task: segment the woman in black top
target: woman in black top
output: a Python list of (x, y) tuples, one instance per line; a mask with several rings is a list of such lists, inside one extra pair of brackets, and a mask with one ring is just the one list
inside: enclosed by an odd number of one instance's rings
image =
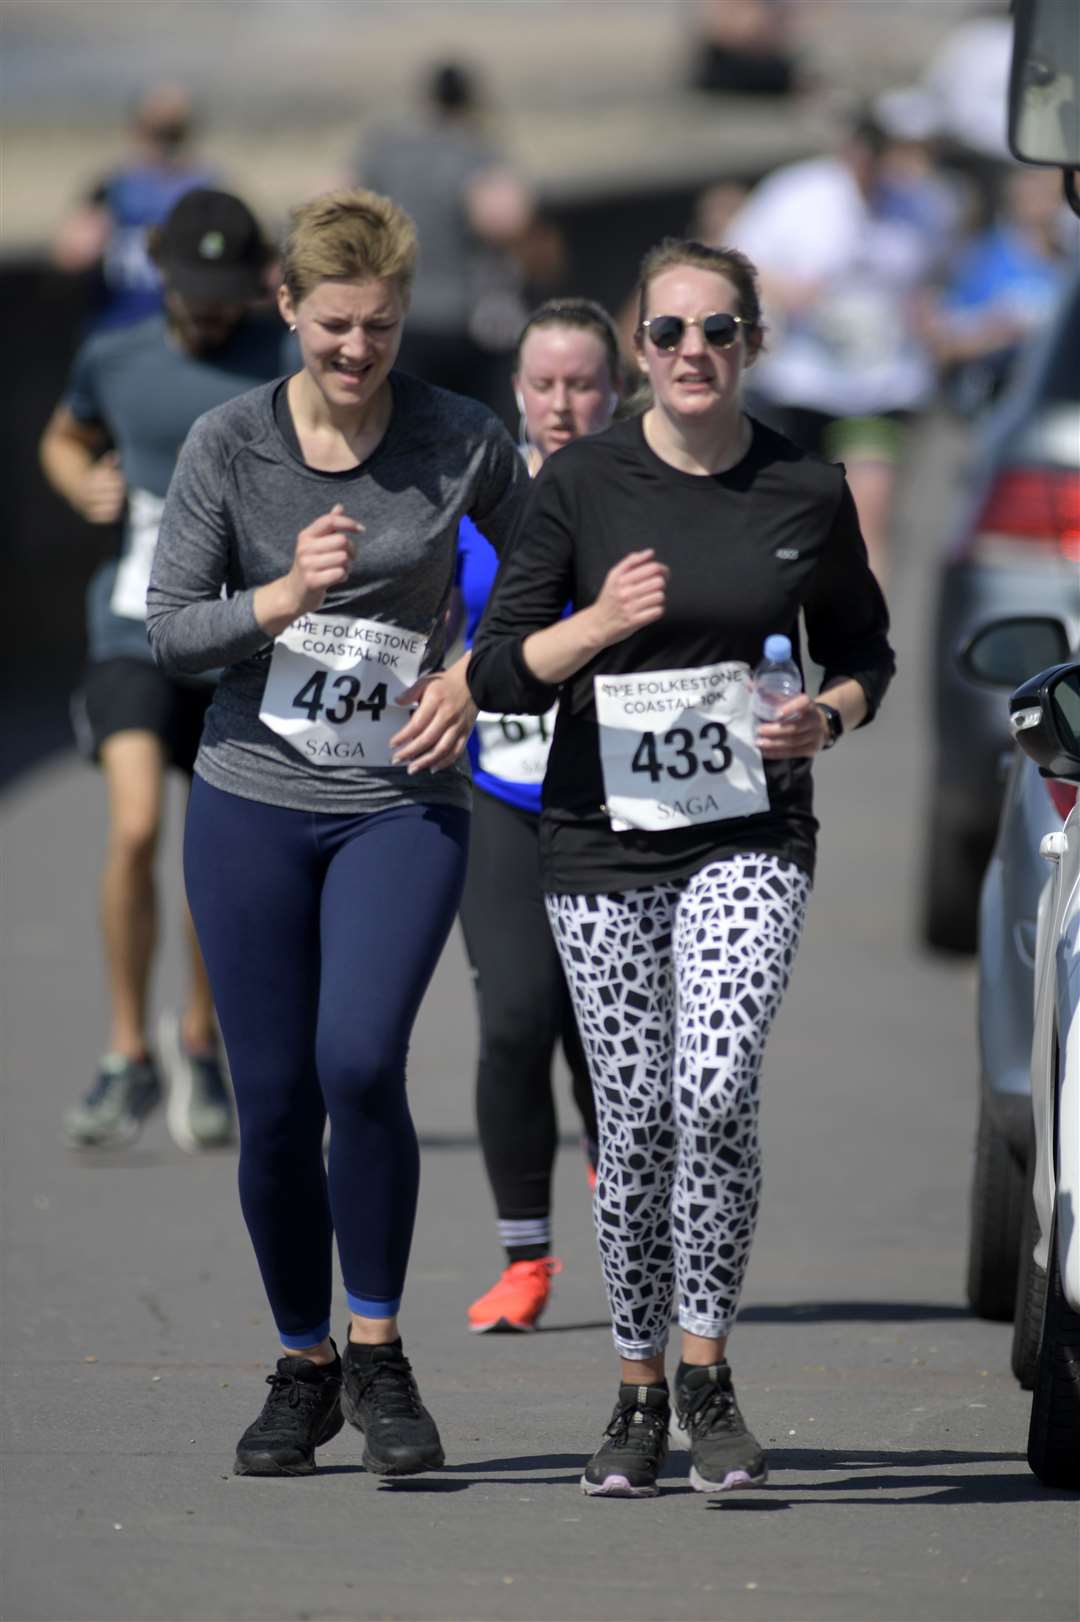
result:
[[(587, 1494), (651, 1496), (666, 1453), (669, 1404), (663, 1353), (675, 1302), (683, 1336), (674, 1403), (691, 1439), (693, 1486), (710, 1492), (764, 1481), (766, 1460), (736, 1407), (725, 1351), (749, 1252), (760, 1192), (757, 1078), (765, 1040), (790, 974), (814, 869), (811, 757), (872, 717), (894, 669), (884, 600), (871, 573), (843, 468), (822, 462), (743, 413), (740, 387), (764, 337), (753, 266), (739, 253), (669, 240), (650, 252), (642, 267), (637, 351), (654, 398), (644, 415), (562, 449), (532, 484), (523, 523), (474, 646), (468, 681), (481, 708), (543, 712), (559, 690), (559, 716), (544, 788), (541, 845), (547, 903), (592, 1069), (602, 1139), (595, 1213), (622, 1379), (614, 1417), (581, 1482)], [(799, 610), (826, 699), (799, 694), (765, 724), (751, 717), (749, 676), (769, 633), (787, 634), (799, 658)]]

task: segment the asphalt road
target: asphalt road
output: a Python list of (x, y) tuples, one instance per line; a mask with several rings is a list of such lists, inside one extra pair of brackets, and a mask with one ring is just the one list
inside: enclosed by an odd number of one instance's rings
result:
[[(924, 658), (932, 558), (948, 511), (952, 444), (937, 427), (925, 431), (905, 503), (893, 602), (901, 672), (879, 723), (821, 762), (822, 861), (804, 948), (765, 1063), (766, 1204), (731, 1358), (746, 1415), (771, 1450), (769, 1486), (715, 1503), (688, 1491), (685, 1455), (674, 1454), (657, 1501), (585, 1501), (576, 1481), (611, 1409), (613, 1367), (580, 1155), (568, 1106), (557, 1182), (556, 1247), (566, 1266), (542, 1333), (530, 1338), (469, 1338), (464, 1307), (493, 1277), (499, 1261), (469, 1106), (474, 1034), (469, 988), (456, 940), (442, 963), (415, 1036), (410, 1087), (425, 1147), (421, 1205), (403, 1328), (427, 1398), (441, 1425), (449, 1463), (443, 1472), (384, 1486), (361, 1470), (359, 1436), (343, 1432), (310, 1480), (249, 1481), (229, 1475), (234, 1439), (256, 1410), (275, 1340), (237, 1209), (232, 1155), (185, 1158), (155, 1119), (134, 1151), (92, 1157), (66, 1152), (57, 1133), (62, 1106), (88, 1083), (102, 1028), (93, 892), (104, 823), (100, 784), (69, 755), (26, 777), (4, 801), (3, 861), (3, 1617), (7, 1619), (555, 1619), (980, 1619), (1078, 1617), (1077, 1499), (1041, 1490), (1023, 1460), (1029, 1403), (1008, 1374), (1009, 1328), (971, 1319), (961, 1296), (975, 1093), (972, 970), (918, 956), (912, 944), (926, 738)], [(175, 997), (179, 962), (173, 926), (158, 981), (161, 998)], [(163, 862), (175, 911), (176, 815)]]

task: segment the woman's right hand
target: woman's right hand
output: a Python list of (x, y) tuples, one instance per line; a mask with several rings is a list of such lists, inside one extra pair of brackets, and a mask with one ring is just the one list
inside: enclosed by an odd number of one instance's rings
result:
[(329, 512), (319, 517), (299, 533), (292, 566), (285, 579), (289, 595), (296, 605), (293, 617), (320, 609), (329, 589), (345, 581), (356, 552), (354, 537), (364, 526), (346, 515), (343, 504), (337, 503)]
[(592, 619), (598, 646), (602, 648), (618, 643), (640, 628), (661, 618), (665, 607), (667, 582), (670, 572), (668, 567), (656, 561), (653, 548), (630, 553), (609, 571), (597, 599), (587, 611)]
[(365, 527), (346, 515), (342, 503), (337, 503), (330, 511), (317, 518), (299, 534), (291, 567), (288, 573), (257, 589), (254, 595), (253, 610), (257, 623), (269, 637), (275, 638), (302, 614), (316, 611), (321, 607), (328, 591), (345, 580), (356, 553), (355, 534)]

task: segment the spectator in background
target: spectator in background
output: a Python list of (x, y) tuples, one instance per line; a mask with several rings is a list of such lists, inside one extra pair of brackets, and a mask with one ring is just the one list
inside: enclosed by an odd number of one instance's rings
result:
[(159, 313), (163, 303), (162, 281), (147, 249), (149, 231), (162, 223), (176, 201), (187, 191), (216, 184), (210, 169), (189, 155), (195, 122), (190, 94), (179, 85), (164, 82), (145, 91), (134, 106), (131, 122), (131, 150), (127, 158), (98, 182), (62, 222), (52, 244), (52, 259), (57, 268), (72, 274), (96, 273), (97, 282), (90, 322), (91, 330), (99, 331), (128, 325)]
[(798, 86), (791, 39), (789, 0), (700, 0), (696, 8), (696, 38), (691, 79), (691, 87), (712, 93), (787, 95)]
[(768, 339), (753, 373), (751, 408), (810, 451), (844, 462), (874, 572), (883, 581), (894, 491), (907, 416), (925, 406), (934, 385), (933, 361), (917, 329), (917, 299), (946, 245), (938, 230), (928, 225), (888, 162), (892, 142), (880, 125), (867, 115), (853, 121), (837, 153), (786, 165), (764, 179), (729, 225), (728, 240), (759, 266)]
[(393, 197), (415, 221), (422, 249), (398, 366), (430, 383), (483, 400), (512, 423), (515, 419), (508, 382), (510, 357), (526, 314), (520, 253), (533, 237), (534, 209), (531, 193), (485, 130), (483, 95), (473, 75), (459, 63), (447, 62), (432, 68), (425, 84), (420, 118), (410, 127), (377, 130), (357, 148), (352, 161), (351, 182)]
[(1017, 167), (1005, 173), (1000, 188), (1000, 205), (991, 227), (971, 240), (953, 264), (929, 323), (932, 348), (943, 370), (949, 401), (962, 413), (969, 416), (994, 400), (1005, 386), (1024, 343), (1047, 322), (1059, 298), (1070, 261), (1075, 262), (1076, 234), (1072, 217), (1072, 255), (1068, 255), (1062, 220), (1061, 178), (1057, 170)]

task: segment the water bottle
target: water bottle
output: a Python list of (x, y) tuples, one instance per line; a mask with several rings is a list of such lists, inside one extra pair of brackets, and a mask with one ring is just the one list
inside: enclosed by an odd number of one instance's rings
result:
[(757, 723), (774, 719), (782, 706), (802, 691), (802, 679), (800, 671), (793, 659), (791, 641), (786, 635), (776, 634), (767, 637), (764, 644), (764, 656), (752, 673), (752, 714)]

